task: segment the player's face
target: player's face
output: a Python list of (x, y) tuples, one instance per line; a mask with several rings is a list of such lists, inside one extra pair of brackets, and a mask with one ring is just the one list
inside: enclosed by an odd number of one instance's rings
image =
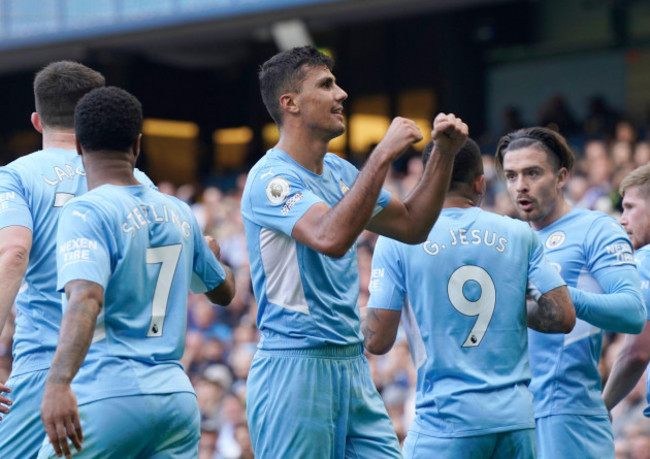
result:
[(623, 208), (623, 212), (620, 218), (620, 224), (624, 227), (630, 238), (633, 245), (634, 249), (638, 249), (650, 243), (650, 208), (647, 201), (637, 187), (631, 187), (625, 191), (622, 204)]
[(325, 67), (306, 67), (306, 76), (302, 83), (301, 90), (296, 96), (296, 103), (300, 111), (300, 115), (304, 126), (317, 135), (321, 135), (328, 140), (335, 138), (344, 133), (345, 127), (343, 112), (343, 102), (347, 97), (347, 93), (337, 85), (334, 75)]
[(503, 169), (509, 194), (521, 218), (526, 221), (530, 222), (534, 229), (541, 229), (558, 219), (562, 214), (562, 205), (564, 201), (562, 190), (569, 173), (563, 167), (557, 172), (549, 160), (548, 155), (543, 149), (533, 146), (510, 151), (505, 154), (503, 160)]

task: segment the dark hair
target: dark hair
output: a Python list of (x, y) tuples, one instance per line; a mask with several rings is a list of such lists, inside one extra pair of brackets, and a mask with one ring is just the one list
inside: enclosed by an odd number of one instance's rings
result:
[(131, 147), (141, 132), (142, 126), (142, 108), (140, 102), (131, 94), (120, 88), (110, 86), (92, 90), (80, 100), (75, 110), (74, 125), (77, 138), (85, 152), (105, 150), (125, 152)]
[(306, 73), (305, 67), (325, 67), (331, 71), (334, 66), (333, 60), (312, 46), (305, 46), (291, 49), (274, 55), (261, 66), (258, 75), (262, 99), (270, 115), (278, 126), (282, 125), (283, 114), (279, 102), (280, 96), (287, 92), (298, 92)]
[(91, 90), (105, 85), (105, 78), (99, 73), (79, 63), (70, 61), (60, 61), (49, 64), (36, 74), (33, 85), (36, 111), (40, 117), (42, 125), (46, 127), (71, 129), (74, 125), (74, 110), (79, 99)]
[(568, 145), (564, 137), (555, 131), (544, 127), (531, 127), (517, 130), (504, 136), (499, 140), (495, 156), (496, 169), (501, 173), (503, 172), (503, 159), (506, 152), (533, 146), (538, 147), (546, 152), (552, 165), (558, 170), (563, 167), (571, 171), (575, 160), (575, 156)]
[[(459, 185), (464, 184), (471, 185), (475, 178), (484, 173), (482, 156), (479, 145), (472, 139), (469, 136), (455, 157), (449, 187), (449, 191), (456, 189)], [(430, 157), (434, 147), (434, 142), (432, 139), (425, 147), (422, 154), (423, 163), (426, 165)]]

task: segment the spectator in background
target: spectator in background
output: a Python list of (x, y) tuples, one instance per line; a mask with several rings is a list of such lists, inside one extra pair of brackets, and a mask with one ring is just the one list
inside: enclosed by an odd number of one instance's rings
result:
[(587, 109), (587, 114), (583, 124), (583, 132), (587, 137), (594, 138), (601, 138), (608, 141), (614, 138), (617, 123), (620, 119), (620, 115), (608, 105), (604, 97), (600, 95), (592, 97), (589, 101)]
[(537, 121), (540, 126), (554, 128), (565, 136), (571, 136), (579, 131), (579, 126), (564, 96), (560, 94), (557, 94), (552, 96), (543, 104), (538, 113)]
[(220, 459), (217, 455), (217, 444), (219, 437), (219, 427), (218, 423), (207, 420), (205, 421), (201, 421), (201, 435), (199, 443), (199, 448), (198, 459)]
[(254, 454), (252, 445), (250, 435), (246, 421), (239, 421), (234, 427), (234, 437), (239, 447), (240, 453), (237, 459), (254, 459)]
[(503, 128), (503, 134), (522, 128), (524, 126), (520, 111), (517, 107), (511, 106), (507, 106), (503, 111), (501, 117)]
[(625, 430), (625, 439), (627, 447), (629, 459), (650, 459), (650, 421), (646, 418), (629, 425)]
[(646, 164), (650, 162), (650, 142), (646, 141), (642, 141), (637, 143), (634, 147), (633, 160), (635, 168)]
[(580, 207), (592, 210), (597, 209), (607, 213), (613, 209), (609, 200), (609, 195), (612, 190), (611, 177), (612, 179), (612, 162), (605, 142), (600, 140), (591, 140), (586, 143), (584, 147), (584, 155), (583, 170), (585, 170), (589, 187), (583, 195), (581, 200), (576, 204)]
[(616, 124), (615, 139), (613, 140), (618, 141), (625, 142), (631, 145), (638, 141), (638, 134), (637, 129), (632, 122), (626, 119), (622, 119)]

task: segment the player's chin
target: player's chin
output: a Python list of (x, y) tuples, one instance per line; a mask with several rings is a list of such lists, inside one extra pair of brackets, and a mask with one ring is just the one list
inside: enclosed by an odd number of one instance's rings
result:
[(521, 208), (517, 208), (517, 211), (520, 219), (524, 221), (531, 221), (535, 220), (535, 217), (534, 212), (527, 210), (522, 210)]
[(330, 138), (333, 139), (342, 135), (345, 133), (345, 126), (346, 125), (342, 124), (332, 129)]

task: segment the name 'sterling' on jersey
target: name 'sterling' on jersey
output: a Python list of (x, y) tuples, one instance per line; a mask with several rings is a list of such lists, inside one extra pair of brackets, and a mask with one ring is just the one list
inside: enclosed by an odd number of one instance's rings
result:
[(170, 222), (177, 225), (181, 230), (183, 235), (187, 238), (191, 236), (191, 226), (189, 222), (182, 220), (174, 210), (168, 209), (166, 205), (162, 205), (162, 209), (158, 209), (153, 205), (143, 205), (133, 208), (126, 216), (126, 220), (121, 227), (123, 232), (128, 233), (132, 233), (132, 237), (135, 237), (135, 231), (141, 229), (145, 226), (160, 223), (166, 223)]
[[(154, 205), (141, 205), (132, 209), (126, 216), (121, 228), (124, 233), (131, 233), (131, 237), (135, 237), (136, 231), (149, 226), (164, 223), (171, 223), (177, 226), (185, 238), (191, 237), (191, 225), (187, 220), (182, 220), (176, 212), (164, 205), (157, 209)], [(67, 241), (59, 247), (59, 253), (63, 255), (64, 263), (82, 262), (90, 259), (90, 250), (96, 250), (98, 246), (96, 241), (83, 238), (75, 238)], [(86, 222), (86, 215), (88, 211), (84, 214), (74, 210), (72, 215), (76, 214)]]

